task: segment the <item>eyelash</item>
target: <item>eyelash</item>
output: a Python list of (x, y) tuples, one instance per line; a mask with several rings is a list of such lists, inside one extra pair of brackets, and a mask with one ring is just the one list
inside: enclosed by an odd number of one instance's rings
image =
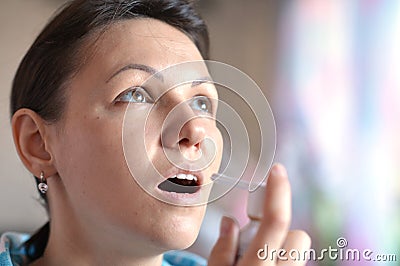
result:
[[(153, 103), (154, 101), (145, 88), (139, 86), (135, 86), (126, 90), (116, 97), (115, 102), (120, 102), (139, 103)], [(135, 96), (139, 97), (140, 96), (134, 93), (138, 93), (137, 92), (142, 94), (143, 98), (144, 99), (140, 100), (132, 101), (134, 96)], [(122, 100), (124, 99), (122, 98), (128, 95), (129, 99)]]

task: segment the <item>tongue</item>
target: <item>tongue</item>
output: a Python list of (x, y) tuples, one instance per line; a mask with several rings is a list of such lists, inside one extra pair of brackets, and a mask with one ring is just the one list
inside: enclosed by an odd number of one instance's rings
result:
[(174, 178), (170, 178), (162, 182), (158, 187), (159, 189), (170, 192), (183, 193), (187, 193), (191, 194), (196, 192), (199, 189), (195, 182), (190, 180)]

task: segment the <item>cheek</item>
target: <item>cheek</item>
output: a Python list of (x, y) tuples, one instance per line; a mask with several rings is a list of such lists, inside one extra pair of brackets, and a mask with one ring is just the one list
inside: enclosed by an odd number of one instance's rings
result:
[(68, 194), (74, 202), (74, 207), (87, 204), (87, 208), (99, 206), (102, 201), (110, 195), (114, 193), (118, 194), (121, 182), (126, 185), (127, 174), (121, 141), (121, 124), (117, 121), (105, 121), (106, 118), (96, 117), (90, 118), (88, 117), (69, 121), (65, 126), (57, 153), (56, 159), (57, 169)]
[[(73, 121), (66, 126), (65, 133), (62, 137), (62, 143), (60, 153), (65, 162), (68, 162), (68, 169), (75, 169), (85, 175), (94, 171), (100, 168), (105, 164), (118, 162), (122, 154), (121, 131), (121, 127), (120, 123), (110, 122), (106, 122), (101, 117), (87, 118), (80, 120)], [(109, 160), (112, 158), (116, 158), (113, 160)]]
[(221, 133), (218, 128), (214, 125), (207, 131), (210, 132), (210, 136), (214, 142), (215, 153), (215, 157), (208, 170), (209, 170), (211, 174), (217, 173), (222, 160), (223, 150), (223, 141)]
[(153, 158), (159, 156), (159, 130), (156, 125), (156, 121), (147, 118), (146, 112), (139, 112), (133, 108), (126, 111), (125, 119), (122, 136), (124, 159), (132, 177), (144, 188), (147, 190), (152, 190), (155, 183), (162, 181), (153, 162)]
[(221, 162), (222, 158), (223, 150), (223, 140), (222, 135), (219, 129), (215, 127), (216, 128), (215, 137), (216, 144), (217, 148), (216, 162), (218, 165), (219, 166)]

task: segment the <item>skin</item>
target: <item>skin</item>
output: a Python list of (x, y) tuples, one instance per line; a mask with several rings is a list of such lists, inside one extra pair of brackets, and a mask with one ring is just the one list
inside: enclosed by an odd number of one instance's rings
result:
[[(185, 34), (162, 22), (152, 19), (139, 19), (114, 23), (91, 48), (94, 52), (66, 87), (67, 103), (62, 119), (54, 124), (45, 123), (33, 110), (21, 109), (14, 114), (12, 121), (14, 139), (20, 158), (28, 169), (38, 177), (43, 170), (47, 179), (50, 216), (50, 238), (43, 257), (32, 265), (161, 265), (162, 253), (168, 250), (187, 248), (193, 243), (198, 234), (205, 210), (205, 205), (194, 207), (184, 207), (166, 203), (146, 193), (132, 176), (131, 162), (135, 167), (134, 174), (146, 179), (145, 188), (152, 193), (157, 194), (156, 184), (178, 170), (166, 159), (163, 148), (174, 154), (182, 154), (187, 158), (197, 158), (201, 150), (201, 145), (206, 137), (213, 140), (217, 148), (217, 156), (207, 168), (198, 173), (204, 177), (203, 183), (207, 183), (212, 173), (217, 172), (221, 158), (222, 140), (214, 120), (205, 118), (192, 119), (183, 125), (178, 135), (168, 133), (173, 130), (174, 118), (162, 127), (167, 114), (177, 105), (199, 95), (214, 99), (218, 97), (214, 87), (206, 83), (195, 86), (182, 86), (169, 90), (165, 87), (147, 88), (147, 93), (158, 103), (127, 103), (121, 95), (131, 86), (140, 86), (151, 74), (137, 68), (119, 71), (129, 64), (142, 64), (158, 70), (183, 62), (201, 60), (201, 56), (195, 45)], [(290, 220), (290, 187), (285, 173), (276, 177), (272, 174), (268, 184), (270, 188), (265, 207), (266, 218), (252, 247), (243, 260), (243, 265), (258, 265), (250, 251), (263, 246), (266, 240), (272, 239), (275, 246), (297, 246), (301, 243), (309, 244), (309, 238), (303, 232), (298, 236), (288, 232)], [(231, 219), (223, 218), (221, 228), (221, 236), (210, 258), (210, 265), (233, 265), (236, 251), (238, 227)], [(127, 163), (124, 154), (124, 147), (132, 149)], [(130, 123), (124, 124), (124, 115), (128, 107)], [(121, 136), (127, 134), (128, 143), (123, 143)]]

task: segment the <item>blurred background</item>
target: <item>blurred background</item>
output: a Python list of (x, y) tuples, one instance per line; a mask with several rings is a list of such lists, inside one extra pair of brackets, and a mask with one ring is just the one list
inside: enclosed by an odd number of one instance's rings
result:
[[(293, 228), (301, 228), (310, 233), (315, 251), (330, 247), (337, 248), (336, 240), (343, 236), (348, 242), (348, 248), (369, 249), (375, 254), (396, 254), (397, 262), (369, 262), (368, 265), (400, 265), (400, 46), (400, 1), (382, 0), (298, 0), (199, 0), (199, 8), (208, 24), (211, 36), (211, 58), (237, 67), (254, 79), (267, 97), (274, 113), (277, 127), (277, 148), (275, 160), (284, 164), (288, 169), (293, 191)], [(46, 213), (39, 203), (33, 179), (20, 162), (13, 145), (9, 120), (9, 96), (12, 79), (20, 60), (51, 15), (64, 1), (38, 0), (1, 0), (0, 8), (0, 233), (9, 230), (32, 232), (47, 221)], [(248, 222), (245, 209), (247, 192), (235, 188), (231, 193), (210, 205), (198, 240), (191, 249), (206, 257), (217, 238), (221, 215), (234, 216), (242, 227)], [(310, 261), (308, 265), (365, 265), (366, 261), (334, 261), (327, 259), (321, 261)]]

